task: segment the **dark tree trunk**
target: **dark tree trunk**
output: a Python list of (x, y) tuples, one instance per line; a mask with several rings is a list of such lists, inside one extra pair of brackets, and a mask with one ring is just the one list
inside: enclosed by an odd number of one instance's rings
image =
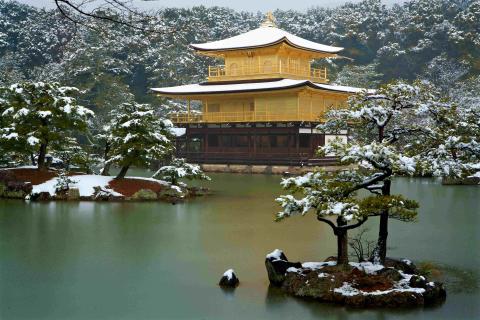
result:
[[(388, 227), (389, 216), (389, 212), (390, 211), (386, 210), (381, 213), (380, 218), (379, 232), (377, 244), (377, 254), (381, 264), (385, 263), (387, 249)], [(391, 179), (386, 179), (382, 188), (382, 195), (390, 195), (391, 183)]]
[(46, 157), (47, 149), (47, 143), (42, 143), (40, 146), (39, 154), (38, 158), (38, 162), (37, 162), (39, 171), (40, 170), (44, 170), (48, 169), (45, 161)]
[(110, 149), (110, 143), (106, 142), (105, 146), (104, 155), (104, 165), (102, 169), (101, 174), (103, 176), (108, 176), (111, 164), (106, 162), (110, 159), (109, 155)]
[[(348, 234), (346, 229), (337, 228), (335, 231), (337, 238), (337, 264), (340, 265), (347, 265), (349, 261), (348, 260)], [(340, 227), (344, 226), (348, 223), (341, 217), (338, 217), (340, 218), (337, 218), (337, 226)]]
[(124, 178), (130, 166), (131, 165), (127, 165), (123, 166), (118, 174), (115, 179), (120, 179)]
[(379, 127), (378, 138), (378, 142), (382, 143), (381, 142), (383, 141), (384, 137), (384, 127)]
[(103, 167), (101, 173), (102, 176), (109, 176), (109, 172), (111, 165), (110, 163), (105, 163)]

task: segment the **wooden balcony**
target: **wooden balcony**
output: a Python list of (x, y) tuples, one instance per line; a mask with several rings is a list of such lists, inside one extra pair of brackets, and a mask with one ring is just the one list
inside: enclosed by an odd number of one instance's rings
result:
[(243, 65), (236, 67), (227, 67), (223, 65), (215, 66), (209, 66), (209, 72), (208, 81), (243, 80), (269, 78), (281, 78), (304, 79), (319, 83), (327, 83), (328, 81), (326, 68), (319, 69), (317, 68), (304, 68), (296, 66), (286, 65), (280, 63), (276, 65), (262, 66), (247, 66)]
[(173, 113), (169, 115), (169, 119), (176, 124), (199, 123), (230, 123), (253, 122), (291, 122), (289, 121), (297, 122), (301, 121), (318, 122), (322, 119), (319, 115), (304, 113), (279, 114), (263, 112), (211, 112), (203, 114)]

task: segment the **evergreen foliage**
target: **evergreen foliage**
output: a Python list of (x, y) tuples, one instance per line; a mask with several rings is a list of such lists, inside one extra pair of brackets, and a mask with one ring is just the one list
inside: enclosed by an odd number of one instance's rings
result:
[(160, 179), (168, 182), (172, 185), (180, 185), (180, 179), (195, 180), (211, 180), (207, 175), (205, 175), (198, 165), (186, 163), (184, 159), (175, 158), (171, 162), (168, 166), (163, 166), (151, 177)]
[(77, 104), (77, 100), (72, 95), (77, 93), (78, 89), (71, 87), (62, 87), (58, 83), (30, 82), (23, 82), (0, 88), (0, 112), (1, 116), (0, 139), (2, 149), (29, 156), (34, 160), (38, 154), (38, 168), (45, 168), (45, 158), (50, 149), (62, 149), (70, 140), (64, 138), (71, 137), (76, 133), (87, 131), (88, 119), (94, 114), (91, 110)]
[(70, 185), (76, 182), (75, 180), (71, 179), (68, 175), (68, 171), (63, 169), (61, 170), (60, 170), (56, 179), (55, 189), (56, 193), (66, 192), (70, 189)]
[[(318, 128), (326, 133), (339, 133), (343, 130), (349, 130), (350, 140), (347, 144), (338, 140), (320, 148), (320, 154), (335, 154), (343, 165), (354, 166), (350, 169), (336, 173), (329, 173), (321, 171), (283, 180), (281, 185), (290, 193), (277, 199), (283, 209), (277, 216), (278, 220), (298, 213), (305, 214), (312, 210), (317, 214), (317, 219), (330, 225), (339, 239), (338, 261), (345, 264), (348, 260), (347, 247), (347, 230), (360, 226), (370, 216), (380, 216), (379, 235), (373, 261), (384, 263), (386, 256), (388, 228), (388, 220), (392, 218), (404, 221), (415, 220), (417, 206), (416, 202), (391, 193), (391, 178), (397, 175), (411, 175), (421, 171), (440, 176), (453, 176), (463, 177), (478, 171), (479, 159), (478, 154), (480, 137), (478, 129), (478, 108), (457, 108), (447, 100), (429, 83), (417, 81), (413, 84), (397, 81), (382, 87), (374, 94), (364, 92), (352, 97), (349, 101), (349, 107), (345, 109), (331, 110), (326, 114), (326, 122)], [(367, 191), (372, 195), (365, 197), (359, 197), (359, 190)], [(328, 217), (336, 217), (336, 226)]]
[[(0, 82), (7, 85), (24, 80), (41, 81), (58, 81), (80, 88), (84, 93), (83, 104), (102, 116), (107, 116), (111, 109), (123, 102), (137, 101), (156, 105), (165, 103), (148, 93), (147, 88), (205, 81), (207, 65), (218, 63), (212, 59), (196, 55), (187, 44), (223, 39), (258, 27), (264, 16), (259, 13), (238, 12), (220, 7), (167, 8), (159, 10), (146, 27), (159, 32), (147, 33), (124, 25), (106, 24), (98, 20), (90, 21), (90, 27), (76, 26), (55, 11), (43, 10), (9, 1), (0, 1)], [(480, 73), (480, 40), (479, 36), (480, 4), (479, 0), (413, 0), (387, 8), (380, 0), (365, 0), (358, 3), (350, 3), (334, 8), (312, 8), (304, 12), (278, 10), (274, 13), (280, 28), (312, 41), (344, 47), (344, 55), (355, 60), (337, 59), (320, 62), (329, 64), (329, 78), (342, 84), (365, 86), (388, 82), (399, 77), (407, 80), (422, 79), (436, 80), (439, 76), (431, 70), (432, 64), (440, 68), (449, 87), (455, 87), (457, 82), (467, 82)], [(461, 65), (462, 75), (448, 65)]]
[(171, 157), (174, 151), (173, 138), (171, 131), (172, 123), (168, 120), (163, 119), (156, 114), (154, 108), (147, 104), (133, 103), (124, 103), (120, 105), (112, 112), (110, 124), (105, 129), (108, 133), (108, 139), (110, 144), (107, 163), (114, 163), (121, 167), (121, 171), (116, 178), (123, 178), (128, 170), (130, 166), (145, 167), (149, 165), (154, 161), (161, 160)]

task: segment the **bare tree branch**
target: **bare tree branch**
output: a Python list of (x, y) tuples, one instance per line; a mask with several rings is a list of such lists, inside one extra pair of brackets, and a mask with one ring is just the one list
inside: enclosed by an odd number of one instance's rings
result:
[(92, 29), (91, 20), (92, 19), (103, 21), (108, 23), (122, 25), (139, 31), (153, 33), (161, 33), (163, 34), (173, 32), (173, 28), (169, 28), (161, 31), (145, 26), (149, 21), (153, 20), (153, 16), (140, 11), (130, 5), (130, 1), (126, 0), (103, 0), (103, 4), (92, 9), (87, 9), (86, 6), (96, 1), (89, 0), (54, 0), (58, 12), (68, 20), (72, 22), (76, 25), (82, 25)]

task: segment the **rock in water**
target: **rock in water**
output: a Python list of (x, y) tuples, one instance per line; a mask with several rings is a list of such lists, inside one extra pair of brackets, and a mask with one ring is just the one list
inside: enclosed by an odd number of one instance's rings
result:
[(69, 188), (68, 192), (67, 193), (67, 199), (70, 200), (79, 200), (80, 198), (80, 192), (78, 188)]
[(282, 250), (276, 249), (272, 252), (266, 255), (265, 265), (267, 270), (268, 277), (271, 284), (275, 286), (281, 286), (285, 279), (286, 274), (286, 270), (291, 267), (297, 268), (301, 268), (302, 264), (298, 262), (295, 263), (289, 262)]
[(158, 198), (157, 194), (153, 191), (149, 189), (141, 189), (132, 195), (132, 199), (137, 200), (157, 200)]
[(225, 272), (220, 280), (219, 285), (219, 286), (229, 288), (234, 288), (238, 286), (239, 284), (239, 280), (235, 273), (233, 269), (230, 269)]

